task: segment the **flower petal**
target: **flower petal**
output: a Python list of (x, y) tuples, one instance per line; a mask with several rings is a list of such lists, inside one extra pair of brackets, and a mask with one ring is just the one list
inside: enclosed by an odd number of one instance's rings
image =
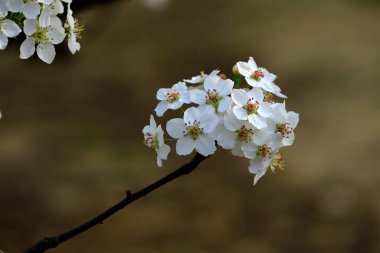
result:
[(247, 92), (245, 90), (241, 89), (234, 89), (231, 96), (233, 100), (235, 103), (236, 104), (241, 107), (245, 105), (246, 105), (247, 102), (249, 98), (248, 99)]
[(160, 101), (156, 107), (155, 110), (156, 114), (158, 117), (162, 117), (164, 113), (168, 110), (168, 105), (170, 104), (166, 101)]
[(37, 17), (40, 13), (40, 5), (36, 2), (26, 2), (23, 7), (22, 10), (23, 13), (27, 19), (37, 19)]
[(13, 21), (6, 19), (1, 22), (0, 21), (2, 31), (7, 37), (12, 38), (17, 36), (22, 31), (18, 25)]
[(240, 120), (246, 120), (248, 119), (248, 115), (246, 111), (242, 108), (238, 106), (236, 106), (233, 108), (233, 112), (236, 117)]
[(254, 126), (258, 129), (262, 129), (266, 127), (267, 127), (266, 120), (262, 117), (260, 115), (254, 114), (252, 114), (248, 116), (248, 121)]
[(184, 136), (185, 129), (185, 125), (183, 119), (179, 118), (174, 118), (176, 119), (172, 119), (167, 122), (166, 129), (169, 135), (173, 138), (180, 138)]
[(52, 63), (54, 59), (56, 54), (55, 49), (53, 44), (49, 42), (42, 42), (37, 45), (37, 54), (41, 60), (48, 64), (50, 64)]
[(191, 153), (194, 149), (196, 144), (195, 145), (195, 141), (190, 138), (186, 137), (184, 137), (179, 139), (178, 138), (176, 145), (176, 151), (178, 155), (187, 155)]
[(34, 54), (35, 50), (35, 39), (30, 37), (27, 37), (21, 45), (20, 50), (20, 59), (27, 59), (31, 57)]
[(199, 118), (200, 123), (199, 125), (203, 130), (204, 133), (210, 133), (215, 130), (215, 128), (219, 122), (218, 117), (213, 114), (208, 113), (204, 113), (206, 114), (201, 115), (200, 120)]
[(225, 149), (232, 149), (236, 144), (236, 134), (233, 132), (226, 129), (224, 129), (219, 133), (217, 137), (217, 144)]
[(199, 121), (201, 115), (199, 110), (198, 109), (194, 107), (189, 107), (184, 113), (184, 119), (185, 123), (189, 124), (193, 124), (195, 121)]
[(0, 33), (0, 50), (4, 50), (7, 46), (8, 44), (8, 38), (1, 30)]
[(207, 135), (200, 135), (196, 141), (196, 143), (195, 148), (197, 152), (204, 156), (207, 156), (212, 154), (216, 152), (215, 140), (214, 140)]
[(265, 118), (266, 118), (270, 117), (273, 113), (273, 111), (271, 107), (268, 103), (264, 102), (262, 102), (262, 104), (261, 102), (258, 110), (258, 113)]
[(232, 101), (231, 97), (227, 96), (228, 97), (225, 97), (219, 102), (218, 107), (218, 112), (222, 113), (229, 109), (232, 103)]
[(194, 89), (189, 91), (189, 95), (191, 102), (195, 103), (199, 105), (205, 104), (206, 103), (207, 93), (203, 90), (198, 89)]
[(252, 74), (254, 70), (252, 69), (251, 68), (249, 64), (245, 62), (238, 62), (237, 65), (238, 70), (241, 75), (248, 77)]
[(38, 23), (36, 20), (32, 19), (25, 19), (24, 22), (24, 27), (23, 29), (25, 34), (29, 36), (30, 36), (37, 32), (38, 24)]

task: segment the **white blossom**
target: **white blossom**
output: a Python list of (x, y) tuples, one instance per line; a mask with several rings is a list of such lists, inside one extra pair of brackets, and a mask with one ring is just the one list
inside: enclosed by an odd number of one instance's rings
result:
[(188, 103), (190, 102), (186, 85), (184, 82), (180, 82), (172, 86), (172, 88), (162, 88), (158, 90), (156, 97), (160, 102), (158, 104), (155, 109), (155, 111), (158, 117), (160, 117), (169, 109), (175, 110), (180, 108), (184, 103)]
[(257, 87), (261, 88), (278, 96), (282, 98), (286, 98), (286, 96), (281, 93), (281, 89), (273, 82), (278, 77), (268, 71), (264, 68), (258, 67), (256, 63), (251, 56), (248, 62), (238, 62), (237, 67), (240, 74), (244, 76), (248, 84), (253, 87)]
[(205, 104), (209, 104), (215, 107), (218, 112), (224, 112), (230, 107), (232, 100), (228, 95), (230, 95), (232, 91), (234, 84), (232, 80), (228, 79), (225, 80), (217, 75), (208, 75), (204, 80), (204, 89), (193, 89), (189, 91), (190, 99), (192, 102), (200, 105)]
[(217, 74), (221, 71), (217, 70), (212, 71), (209, 75), (208, 75), (203, 72), (201, 72), (201, 75), (199, 75), (195, 76), (190, 79), (184, 79), (184, 82), (192, 84), (198, 84), (203, 83), (206, 77), (210, 76), (214, 76), (219, 75)]
[(8, 38), (12, 38), (18, 36), (16, 35), (20, 34), (21, 30), (17, 24), (13, 21), (8, 19), (0, 14), (0, 50), (4, 50), (7, 47), (8, 43)]
[(55, 50), (54, 45), (61, 43), (65, 38), (65, 34), (61, 26), (56, 26), (40, 27), (38, 22), (33, 19), (26, 19), (24, 22), (24, 31), (27, 36), (25, 40), (22, 44), (20, 50), (20, 59), (27, 59), (33, 55), (36, 49), (37, 44), (37, 54), (40, 59), (45, 62), (49, 64), (54, 60), (56, 54)]
[(157, 153), (157, 164), (160, 168), (162, 165), (162, 160), (166, 160), (168, 155), (170, 151), (170, 146), (164, 143), (164, 132), (160, 124), (157, 128), (157, 125), (154, 119), (153, 115), (151, 115), (150, 120), (150, 125), (145, 126), (143, 130), (144, 138), (144, 144), (149, 147), (154, 149)]
[(79, 51), (81, 47), (79, 43), (78, 44), (77, 39), (79, 36), (80, 28), (77, 27), (77, 22), (75, 22), (75, 20), (73, 16), (73, 13), (71, 9), (71, 3), (69, 3), (67, 9), (67, 21), (65, 26), (68, 28), (69, 28), (68, 43), (69, 50), (70, 50), (72, 54), (74, 54), (78, 51)]
[(218, 118), (212, 113), (204, 109), (200, 109), (193, 107), (189, 107), (184, 113), (184, 118), (177, 118), (169, 120), (166, 127), (168, 134), (172, 137), (177, 139), (176, 148), (177, 154), (182, 155), (187, 155), (191, 153), (194, 149), (199, 153), (205, 156), (211, 155), (216, 151), (215, 140), (210, 135), (215, 129), (218, 123)]
[(233, 107), (233, 111), (236, 116), (239, 120), (247, 120), (257, 128), (260, 129), (267, 127), (266, 119), (272, 115), (272, 109), (268, 103), (263, 101), (264, 97), (262, 89), (257, 88), (253, 88), (249, 91), (242, 89), (234, 89), (232, 93), (232, 99), (236, 105)]

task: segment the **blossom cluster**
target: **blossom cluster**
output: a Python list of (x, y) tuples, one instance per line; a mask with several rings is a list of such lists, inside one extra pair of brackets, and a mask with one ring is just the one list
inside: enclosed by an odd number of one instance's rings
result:
[(295, 137), (294, 132), (299, 120), (299, 116), (296, 112), (286, 110), (285, 102), (280, 100), (287, 98), (278, 86), (274, 83), (277, 77), (264, 68), (258, 67), (252, 56), (248, 62), (239, 62), (233, 67), (234, 81), (229, 79), (223, 74), (216, 70), (209, 74), (202, 73), (190, 79), (186, 79), (168, 88), (159, 89), (156, 96), (159, 102), (155, 110), (157, 116), (161, 117), (169, 110), (178, 110), (183, 117), (170, 119), (166, 124), (166, 131), (171, 138), (164, 138), (164, 131), (160, 124), (158, 127), (152, 114), (150, 120), (150, 125), (144, 127), (143, 132), (145, 145), (154, 149), (157, 153), (157, 166), (162, 167), (162, 160), (166, 160), (171, 149), (168, 143), (175, 143), (175, 150), (178, 155), (189, 155), (195, 150), (202, 155), (207, 156), (214, 154), (219, 146), (224, 149), (230, 150), (233, 155), (240, 157), (244, 157), (249, 160), (249, 172), (254, 175), (254, 185), (264, 175), (269, 167), (274, 173), (285, 168), (282, 155), (279, 151), (281, 147), (292, 145)]
[[(14, 38), (23, 34), (25, 38), (20, 47), (20, 59), (28, 59), (36, 52), (39, 58), (46, 63), (51, 64), (56, 56), (55, 45), (62, 43), (67, 38), (68, 47), (72, 54), (80, 50), (80, 45), (77, 40), (83, 28), (79, 26), (77, 20), (73, 18), (73, 13), (71, 9), (71, 4), (72, 0), (0, 0), (0, 49), (3, 50), (8, 46), (8, 38)], [(65, 11), (66, 4), (66, 20), (63, 22), (60, 18)]]

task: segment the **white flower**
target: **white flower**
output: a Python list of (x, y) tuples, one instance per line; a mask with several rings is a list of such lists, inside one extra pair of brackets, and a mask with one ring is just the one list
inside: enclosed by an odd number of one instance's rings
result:
[(32, 19), (26, 19), (24, 22), (24, 31), (27, 36), (25, 40), (22, 44), (20, 50), (20, 59), (27, 59), (33, 55), (35, 51), (35, 46), (37, 43), (37, 54), (40, 59), (49, 64), (54, 60), (56, 54), (55, 50), (54, 45), (62, 42), (65, 38), (65, 34), (63, 28), (59, 25), (59, 21), (57, 21), (58, 25), (56, 26), (40, 27), (37, 21)]
[(218, 145), (222, 146), (225, 149), (232, 149), (232, 154), (236, 156), (244, 156), (247, 158), (251, 159), (256, 158), (257, 146), (263, 145), (267, 142), (269, 138), (271, 133), (265, 130), (258, 130), (251, 124), (247, 121), (242, 121), (236, 118), (236, 116), (229, 110), (224, 116), (224, 129), (218, 134), (217, 139)]
[(268, 125), (268, 130), (277, 134), (282, 137), (282, 144), (285, 146), (291, 146), (295, 140), (294, 130), (297, 126), (299, 121), (299, 114), (292, 111), (287, 113), (285, 106), (285, 102), (283, 103), (277, 103), (272, 105), (274, 112), (273, 116), (267, 121)]
[(218, 118), (205, 107), (200, 109), (191, 107), (184, 112), (184, 119), (178, 118), (168, 120), (166, 128), (169, 135), (174, 138), (178, 139), (176, 145), (176, 150), (177, 154), (182, 155), (187, 155), (191, 153), (194, 149), (199, 153), (205, 156), (213, 154), (216, 150), (215, 141), (210, 134), (214, 131), (218, 123)]
[(175, 110), (180, 108), (184, 103), (190, 103), (190, 101), (188, 97), (188, 93), (186, 85), (184, 82), (180, 82), (172, 86), (172, 88), (163, 88), (159, 89), (156, 96), (159, 101), (160, 99), (160, 101), (155, 109), (156, 114), (160, 117), (169, 109)]
[[(53, 19), (58, 15), (63, 13), (64, 11), (64, 7), (61, 0), (38, 0), (41, 1), (47, 1), (51, 3), (47, 4), (44, 4), (39, 19), (39, 23), (40, 27), (48, 27), (52, 25), (55, 25)], [(71, 2), (71, 0), (69, 1), (66, 0), (67, 3)]]
[(233, 111), (236, 116), (239, 120), (247, 120), (257, 128), (260, 129), (267, 127), (266, 119), (272, 115), (272, 109), (267, 102), (263, 102), (264, 96), (262, 90), (259, 88), (252, 88), (252, 90), (248, 91), (241, 89), (234, 89), (232, 93), (232, 98), (236, 105), (233, 107)]
[(8, 7), (7, 1), (0, 1), (0, 16), (6, 16), (9, 10)]
[(273, 74), (263, 68), (259, 68), (252, 57), (251, 56), (248, 62), (238, 62), (237, 65), (238, 70), (240, 74), (244, 76), (248, 84), (252, 86), (253, 87), (259, 87), (280, 97), (285, 98), (287, 97), (281, 93), (281, 89), (276, 85), (275, 86), (274, 81), (277, 77)]
[(218, 112), (224, 112), (230, 107), (232, 100), (228, 95), (230, 95), (232, 91), (234, 84), (233, 80), (227, 79), (225, 80), (220, 77), (216, 75), (208, 75), (204, 80), (204, 89), (193, 89), (189, 91), (190, 100), (194, 103), (201, 105), (204, 104), (208, 104), (213, 105)]
[(209, 75), (208, 75), (203, 72), (201, 72), (201, 75), (195, 76), (190, 79), (185, 79), (183, 80), (187, 83), (194, 84), (204, 83), (203, 82), (207, 76), (214, 76), (219, 75), (217, 74), (221, 71), (217, 70), (212, 71)]
[(166, 144), (164, 142), (164, 132), (160, 124), (157, 128), (157, 126), (155, 121), (153, 115), (151, 115), (150, 120), (150, 125), (145, 126), (143, 130), (144, 138), (144, 144), (149, 147), (154, 148), (157, 153), (157, 163), (160, 168), (162, 165), (162, 160), (166, 160), (168, 155), (170, 151), (170, 147)]
[(75, 22), (71, 8), (71, 3), (69, 3), (67, 7), (67, 22), (65, 26), (69, 28), (69, 31), (70, 33), (68, 37), (68, 47), (72, 54), (74, 54), (78, 51), (79, 51), (81, 47), (79, 43), (77, 41), (78, 36), (79, 38), (79, 33), (81, 30), (81, 28), (77, 26), (77, 22)]
[(0, 16), (0, 50), (2, 50), (6, 48), (8, 44), (8, 38), (12, 38), (18, 36), (16, 35), (20, 34), (21, 30), (15, 22), (6, 18), (1, 16), (1, 13)]
[(250, 162), (249, 169), (250, 173), (255, 174), (254, 180), (254, 184), (256, 184), (261, 177), (264, 176), (268, 168), (271, 164), (277, 153), (279, 148), (281, 147), (281, 139), (282, 138), (277, 135), (271, 135), (271, 137), (267, 143), (256, 147), (256, 156), (255, 158), (250, 160)]

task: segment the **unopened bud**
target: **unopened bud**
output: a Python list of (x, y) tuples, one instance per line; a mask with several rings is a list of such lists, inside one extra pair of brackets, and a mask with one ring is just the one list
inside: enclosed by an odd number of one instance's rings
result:
[(225, 80), (226, 78), (227, 80), (227, 76), (224, 74), (219, 74), (219, 77)]

